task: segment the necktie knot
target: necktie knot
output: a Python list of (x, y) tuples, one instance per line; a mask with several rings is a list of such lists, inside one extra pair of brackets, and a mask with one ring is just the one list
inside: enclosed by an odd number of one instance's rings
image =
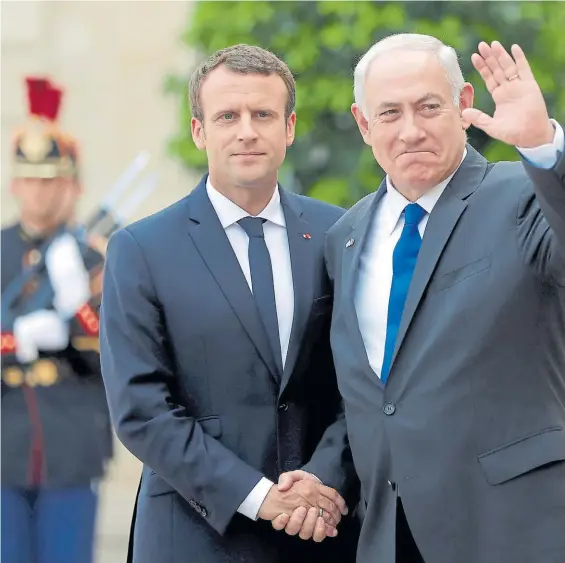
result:
[(405, 224), (410, 225), (418, 225), (426, 213), (425, 209), (424, 209), (419, 205), (415, 203), (407, 205), (404, 211), (405, 215)]
[(260, 217), (254, 217), (248, 216), (239, 220), (238, 223), (246, 232), (249, 238), (264, 238), (263, 224), (266, 220)]

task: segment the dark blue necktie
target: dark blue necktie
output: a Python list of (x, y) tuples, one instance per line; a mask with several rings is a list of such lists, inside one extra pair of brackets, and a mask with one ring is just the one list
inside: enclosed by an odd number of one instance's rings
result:
[(282, 374), (282, 359), (274, 287), (274, 283), (272, 267), (269, 251), (264, 238), (263, 224), (266, 220), (259, 217), (246, 217), (237, 221), (249, 236), (249, 243), (248, 252), (253, 294), (273, 351), (276, 363)]
[(398, 332), (406, 299), (422, 241), (418, 228), (419, 223), (426, 213), (425, 209), (414, 203), (406, 206), (404, 211), (405, 223), (399, 240), (393, 254), (393, 276), (389, 300), (384, 357), (381, 372), (381, 380), (385, 383), (388, 377)]

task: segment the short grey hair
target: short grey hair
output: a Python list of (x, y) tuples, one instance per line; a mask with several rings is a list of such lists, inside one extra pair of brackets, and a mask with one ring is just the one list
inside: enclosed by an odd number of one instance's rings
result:
[(286, 63), (280, 59), (273, 53), (260, 47), (243, 44), (237, 44), (217, 51), (199, 65), (192, 74), (189, 85), (189, 100), (192, 116), (200, 121), (203, 121), (203, 113), (200, 96), (201, 87), (207, 75), (215, 69), (222, 65), (233, 72), (243, 74), (261, 74), (267, 76), (274, 74), (279, 75), (285, 83), (288, 95), (285, 110), (285, 118), (288, 119), (295, 107), (296, 98), (294, 77)]
[(438, 39), (432, 36), (418, 34), (407, 33), (388, 36), (374, 44), (359, 61), (354, 71), (354, 93), (355, 103), (360, 107), (362, 112), (366, 114), (365, 84), (371, 65), (378, 56), (395, 51), (422, 51), (434, 54), (445, 69), (446, 77), (451, 87), (454, 105), (459, 106), (459, 99), (465, 83), (456, 51), (451, 47), (446, 45)]

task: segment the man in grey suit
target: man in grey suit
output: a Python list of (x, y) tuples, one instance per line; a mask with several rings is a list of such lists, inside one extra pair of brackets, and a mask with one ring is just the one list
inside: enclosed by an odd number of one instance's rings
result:
[[(303, 563), (319, 560), (338, 563), (353, 559), (358, 535), (353, 517), (340, 519), (355, 500), (355, 478), (350, 456), (341, 456), (344, 436), (329, 428), (341, 412), (329, 340), (332, 294), (323, 259), (324, 234), (344, 212), (340, 208), (283, 190), (277, 181), (278, 170), (295, 135), (295, 82), (289, 68), (273, 54), (258, 47), (239, 45), (216, 52), (196, 69), (190, 83), (193, 140), (207, 154), (209, 172), (189, 195), (169, 207), (115, 233), (108, 245), (100, 331), (102, 370), (113, 423), (120, 441), (144, 463), (129, 557), (135, 563)], [(271, 521), (282, 514), (288, 522), (294, 510), (306, 520), (298, 538), (273, 531)], [(281, 472), (299, 468), (310, 460), (311, 474), (286, 492), (274, 486)], [(339, 522), (339, 535), (320, 543), (326, 535), (333, 535)]]
[[(356, 204), (327, 234), (326, 260), (335, 295), (331, 339), (340, 390), (344, 399), (348, 434), (366, 508), (358, 552), (359, 563), (563, 563), (565, 559), (565, 167), (563, 127), (549, 118), (543, 96), (520, 47), (513, 46), (510, 55), (499, 42), (482, 43), (471, 59), (495, 101), (493, 118), (472, 107), (473, 87), (465, 83), (454, 51), (433, 37), (405, 34), (382, 39), (360, 61), (355, 72), (355, 102), (351, 108), (363, 137), (387, 175), (379, 189)], [(490, 163), (466, 143), (466, 131), (471, 124), (517, 149), (521, 162)], [(289, 483), (302, 477), (297, 473), (285, 477)]]

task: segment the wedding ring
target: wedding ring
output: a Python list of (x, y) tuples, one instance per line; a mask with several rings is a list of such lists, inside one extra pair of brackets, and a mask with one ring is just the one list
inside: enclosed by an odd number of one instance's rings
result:
[(324, 510), (322, 509), (324, 508), (320, 508), (319, 511), (319, 516), (322, 517), (323, 517)]
[(509, 81), (511, 81), (520, 77), (518, 76), (520, 75), (516, 74), (512, 76), (507, 79)]

